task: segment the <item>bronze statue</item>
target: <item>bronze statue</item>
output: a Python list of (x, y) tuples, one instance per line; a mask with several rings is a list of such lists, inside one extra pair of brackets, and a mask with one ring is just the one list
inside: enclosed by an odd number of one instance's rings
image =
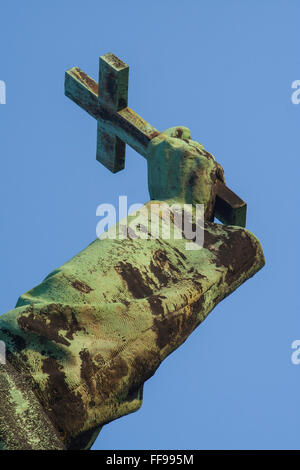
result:
[[(110, 230), (65, 264), (53, 272), (39, 285), (20, 297), (15, 308), (0, 317), (0, 338), (6, 345), (6, 364), (0, 365), (0, 449), (89, 449), (104, 424), (141, 408), (143, 383), (152, 376), (162, 361), (173, 351), (178, 348), (218, 303), (264, 266), (264, 255), (259, 242), (253, 234), (241, 226), (245, 221), (245, 204), (226, 187), (222, 168), (202, 145), (192, 140), (188, 129), (181, 126), (150, 134), (149, 128), (144, 124), (148, 138), (132, 136), (133, 128), (126, 124), (124, 115), (133, 116), (128, 107), (118, 118), (112, 116), (119, 113), (120, 106), (113, 110), (102, 103), (101, 121), (98, 127), (101, 142), (98, 146), (98, 157), (113, 171), (119, 171), (124, 165), (124, 141), (141, 150), (147, 159), (150, 200), (141, 210), (119, 223), (115, 233), (129, 236), (109, 236)], [(197, 245), (197, 240), (188, 240), (176, 214), (168, 209), (172, 205), (185, 210), (184, 204), (204, 205), (204, 220), (198, 220), (191, 214), (193, 229), (198, 223), (204, 231), (203, 246), (187, 247), (187, 243)], [(163, 229), (168, 222), (171, 229), (169, 238), (155, 237), (149, 228), (151, 224), (151, 211), (157, 215), (155, 225)], [(226, 225), (214, 223), (215, 214), (227, 221)], [(112, 134), (119, 125), (126, 128), (124, 133)], [(93, 83), (89, 82), (90, 88), (97, 92)], [(80, 92), (86, 101), (88, 96)], [(138, 216), (138, 224), (132, 224)]]

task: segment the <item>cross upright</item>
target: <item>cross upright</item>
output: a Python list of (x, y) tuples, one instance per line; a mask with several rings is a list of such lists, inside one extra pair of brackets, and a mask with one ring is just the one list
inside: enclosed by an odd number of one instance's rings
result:
[[(152, 139), (161, 133), (128, 107), (128, 88), (129, 66), (112, 53), (108, 53), (100, 57), (99, 70), (99, 85), (90, 77), (78, 67), (74, 67), (65, 72), (65, 94), (97, 120), (97, 160), (114, 173), (124, 169), (125, 165), (125, 148), (127, 144), (147, 159), (147, 146)], [(245, 226), (246, 222), (246, 203), (240, 198), (223, 183), (218, 182), (215, 209), (215, 216), (222, 222), (226, 224)]]

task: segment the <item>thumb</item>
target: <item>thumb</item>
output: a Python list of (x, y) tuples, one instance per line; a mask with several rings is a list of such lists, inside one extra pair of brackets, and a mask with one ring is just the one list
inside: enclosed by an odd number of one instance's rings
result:
[(178, 138), (183, 140), (186, 139), (191, 139), (191, 135), (190, 131), (187, 127), (181, 126), (175, 126), (163, 131), (163, 135), (164, 134), (169, 137)]

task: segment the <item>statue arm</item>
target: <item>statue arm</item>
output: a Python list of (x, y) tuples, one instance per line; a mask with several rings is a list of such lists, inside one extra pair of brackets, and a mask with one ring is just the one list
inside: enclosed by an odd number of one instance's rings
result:
[[(129, 237), (124, 239), (110, 238), (98, 239), (64, 265), (53, 272), (39, 285), (19, 298), (16, 308), (0, 317), (0, 338), (7, 346), (7, 363), (0, 366), (0, 447), (7, 449), (79, 449), (90, 448), (102, 426), (115, 419), (137, 410), (141, 406), (143, 385), (155, 372), (163, 360), (173, 351), (178, 348), (219, 302), (257, 272), (264, 264), (264, 256), (259, 242), (251, 232), (243, 228), (212, 223), (210, 209), (206, 213), (203, 248), (195, 250), (186, 250), (186, 239), (140, 238)], [(161, 172), (172, 179), (168, 185), (171, 191), (161, 195), (158, 201), (151, 201), (140, 211), (145, 214), (141, 224), (147, 232), (148, 207), (163, 200), (175, 200), (181, 204), (186, 196), (194, 203), (194, 197), (199, 197), (199, 192), (192, 188), (187, 192), (181, 184), (179, 197), (172, 184), (182, 177), (187, 185), (192, 185), (190, 175), (182, 166), (182, 158), (187, 159), (185, 141), (182, 147), (168, 135), (165, 142), (159, 137), (153, 144), (149, 161), (151, 198), (155, 199), (161, 190), (154, 177), (158, 156), (175, 155), (175, 171), (178, 166), (183, 171), (174, 178), (167, 166), (169, 159), (161, 165)], [(212, 184), (218, 171), (209, 157), (208, 168), (203, 160), (195, 165), (191, 159), (189, 169), (194, 175), (194, 183), (202, 185), (200, 203), (214, 197), (214, 190), (202, 186)]]

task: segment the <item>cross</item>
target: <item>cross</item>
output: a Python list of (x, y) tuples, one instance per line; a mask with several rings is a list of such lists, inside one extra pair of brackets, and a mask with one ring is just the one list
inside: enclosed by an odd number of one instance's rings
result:
[[(114, 173), (124, 169), (125, 165), (125, 148), (127, 144), (147, 159), (147, 148), (150, 140), (161, 133), (128, 107), (128, 88), (129, 66), (112, 53), (108, 53), (100, 57), (99, 70), (99, 84), (90, 77), (78, 67), (70, 68), (65, 74), (65, 95), (71, 99), (91, 115), (97, 119), (97, 160)], [(246, 203), (240, 198), (223, 183), (218, 180), (215, 208), (215, 216), (223, 223), (245, 227), (246, 221)]]

